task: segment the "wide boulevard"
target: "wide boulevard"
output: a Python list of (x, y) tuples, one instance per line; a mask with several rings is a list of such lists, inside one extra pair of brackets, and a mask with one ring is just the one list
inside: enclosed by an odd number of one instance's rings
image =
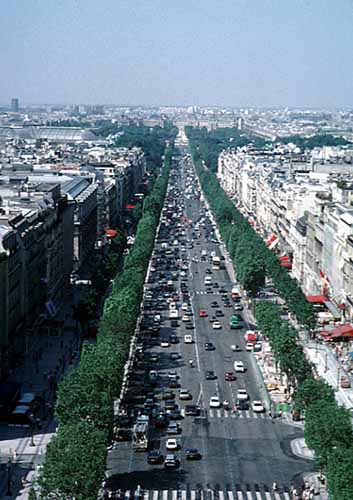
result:
[[(145, 313), (147, 319), (155, 314), (161, 315), (159, 336), (148, 342), (145, 332), (139, 335), (139, 341), (143, 347), (144, 363), (134, 364), (135, 378), (141, 376), (139, 384), (154, 393), (154, 412), (150, 412), (149, 449), (159, 450), (163, 456), (160, 464), (149, 464), (147, 460), (148, 452), (135, 451), (130, 440), (118, 442), (108, 454), (108, 482), (112, 489), (122, 491), (127, 498), (141, 488), (145, 496), (154, 500), (216, 498), (221, 500), (290, 499), (290, 487), (301, 483), (303, 474), (313, 470), (313, 463), (296, 457), (290, 451), (290, 440), (302, 435), (301, 429), (292, 425), (289, 419), (272, 420), (269, 415), (268, 400), (254, 354), (246, 350), (245, 331), (256, 327), (251, 322), (245, 306), (243, 311), (236, 311), (243, 316), (244, 329), (230, 329), (229, 318), (235, 314), (233, 301), (229, 302), (233, 283), (230, 278), (207, 210), (190, 159), (183, 155), (176, 163), (162, 217), (161, 227), (152, 261), (152, 270), (146, 292), (152, 305)], [(153, 423), (158, 410), (164, 407), (163, 394), (165, 390), (173, 391), (180, 413), (178, 423), (180, 430), (178, 435), (167, 435), (166, 428), (156, 429)], [(225, 380), (225, 372), (234, 370), (234, 361), (243, 361), (245, 373), (234, 373), (235, 380)], [(238, 389), (245, 389), (249, 396), (248, 409), (238, 409)], [(151, 369), (158, 371), (158, 383), (151, 388), (146, 387), (146, 380)], [(176, 467), (166, 468), (162, 459), (171, 453), (176, 455), (178, 462)], [(178, 313), (177, 326), (173, 326), (170, 317), (170, 302), (175, 300)], [(185, 406), (191, 404), (199, 405), (199, 415), (185, 416)], [(200, 460), (186, 460), (186, 449), (197, 449), (201, 456)], [(166, 450), (166, 440), (175, 437), (179, 443), (176, 452)], [(253, 400), (259, 400), (266, 406), (263, 413), (253, 412), (252, 405)], [(169, 388), (169, 371), (176, 371), (178, 387)], [(193, 399), (186, 401), (179, 399), (179, 389), (188, 389)], [(212, 255), (220, 256), (222, 266), (219, 270), (212, 267)], [(219, 397), (220, 407), (210, 407), (210, 397)], [(212, 315), (221, 324), (221, 329), (213, 329)], [(141, 404), (127, 408), (128, 415), (139, 408), (144, 408)], [(211, 278), (211, 286), (204, 285), (205, 275)], [(185, 343), (185, 335), (191, 335), (193, 343)], [(158, 354), (157, 361), (147, 362), (154, 353)], [(212, 343), (214, 350), (207, 350), (205, 343)], [(278, 490), (272, 491), (272, 483), (277, 482)], [(238, 345), (238, 353), (232, 350), (231, 345)], [(168, 279), (174, 272), (172, 288)], [(200, 317), (200, 311), (206, 311), (204, 317)], [(186, 313), (190, 321), (183, 321)], [(129, 424), (131, 430), (134, 423), (133, 419)], [(226, 400), (229, 406), (222, 403)]]

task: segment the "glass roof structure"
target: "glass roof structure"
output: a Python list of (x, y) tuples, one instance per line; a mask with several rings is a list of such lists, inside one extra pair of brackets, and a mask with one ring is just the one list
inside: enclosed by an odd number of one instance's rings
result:
[(40, 139), (47, 140), (50, 142), (65, 143), (70, 142), (74, 143), (83, 142), (91, 142), (97, 139), (95, 135), (91, 131), (77, 127), (53, 127), (31, 126), (26, 127), (0, 127), (0, 141), (5, 141), (13, 139), (33, 140)]

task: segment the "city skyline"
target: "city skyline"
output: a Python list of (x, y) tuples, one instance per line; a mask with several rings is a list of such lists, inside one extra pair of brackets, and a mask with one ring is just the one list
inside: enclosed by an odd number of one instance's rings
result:
[(292, 107), (335, 108), (353, 106), (352, 91), (353, 71), (349, 64), (353, 37), (351, 29), (353, 6), (349, 0), (341, 0), (338, 6), (326, 1), (297, 1), (295, 5), (272, 0), (265, 2), (254, 1), (250, 5), (242, 1), (203, 2), (202, 12), (196, 2), (167, 5), (159, 0), (149, 4), (137, 1), (129, 2), (105, 2), (105, 9), (92, 2), (62, 2), (60, 8), (31, 0), (25, 4), (14, 2), (3, 6), (1, 31), (7, 47), (3, 57), (3, 72), (10, 77), (0, 83), (0, 103), (7, 104), (16, 95), (22, 103), (72, 104), (76, 103), (157, 106), (189, 105), (202, 106), (208, 105), (240, 107)]

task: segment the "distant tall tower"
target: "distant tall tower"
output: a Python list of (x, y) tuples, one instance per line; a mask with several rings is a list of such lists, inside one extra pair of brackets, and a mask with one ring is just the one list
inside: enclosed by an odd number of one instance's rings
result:
[(11, 111), (14, 112), (18, 112), (19, 110), (19, 99), (17, 98), (12, 98), (11, 101)]
[(242, 117), (239, 117), (238, 120), (238, 130), (242, 130), (243, 128), (244, 121)]

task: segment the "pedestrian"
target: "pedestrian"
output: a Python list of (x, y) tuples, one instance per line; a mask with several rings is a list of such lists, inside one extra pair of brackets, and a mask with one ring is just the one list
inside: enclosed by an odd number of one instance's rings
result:
[(277, 492), (278, 488), (277, 483), (274, 481), (272, 485), (272, 489), (273, 493)]

